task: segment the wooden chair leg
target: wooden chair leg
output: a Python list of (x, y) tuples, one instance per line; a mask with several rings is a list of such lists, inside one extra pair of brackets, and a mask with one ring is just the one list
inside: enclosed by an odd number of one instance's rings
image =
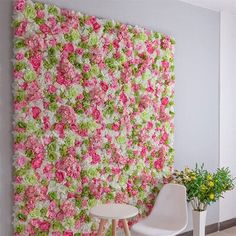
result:
[(104, 227), (107, 221), (108, 220), (102, 219), (101, 219), (99, 224), (99, 228), (97, 234), (97, 236), (102, 236), (104, 232)]
[(124, 228), (125, 236), (131, 236), (129, 228), (126, 220), (124, 218), (122, 221)]
[(116, 230), (117, 224), (117, 220), (114, 220), (113, 218), (112, 223), (112, 236), (117, 236)]

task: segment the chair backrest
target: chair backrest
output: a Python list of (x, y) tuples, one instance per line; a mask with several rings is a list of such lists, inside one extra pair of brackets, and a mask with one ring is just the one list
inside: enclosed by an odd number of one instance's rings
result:
[(187, 208), (186, 190), (185, 186), (177, 184), (173, 184), (171, 183), (163, 186), (163, 187), (160, 191), (155, 203), (152, 211), (147, 220), (153, 225), (154, 225), (161, 228), (165, 228), (167, 227), (174, 230), (183, 229), (186, 227), (188, 221)]

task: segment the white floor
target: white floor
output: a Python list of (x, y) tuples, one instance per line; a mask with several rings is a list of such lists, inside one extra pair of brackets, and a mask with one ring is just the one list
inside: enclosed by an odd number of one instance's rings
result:
[(236, 227), (231, 227), (233, 228), (229, 228), (223, 231), (218, 232), (211, 234), (208, 235), (211, 236), (236, 236)]

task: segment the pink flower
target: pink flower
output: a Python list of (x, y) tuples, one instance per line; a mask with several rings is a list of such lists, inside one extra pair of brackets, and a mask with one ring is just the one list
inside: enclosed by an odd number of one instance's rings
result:
[(55, 174), (57, 182), (59, 182), (60, 183), (64, 181), (65, 177), (65, 173), (63, 171), (59, 171), (57, 170)]
[(25, 7), (26, 3), (25, 5), (25, 0), (18, 0), (17, 2), (16, 0), (15, 9), (18, 11), (23, 11)]
[(82, 48), (77, 48), (76, 50), (77, 54), (82, 55), (84, 51)]
[(44, 23), (39, 26), (41, 27), (39, 27), (42, 32), (46, 34), (49, 34), (51, 31), (49, 27), (46, 23)]
[(56, 122), (55, 129), (55, 130), (58, 134), (60, 138), (64, 138), (65, 134), (64, 136), (64, 130), (65, 128), (63, 123), (61, 122), (57, 123)]
[(94, 108), (92, 112), (92, 115), (95, 120), (99, 120), (101, 116), (101, 115), (100, 111), (96, 108)]
[(17, 163), (19, 167), (21, 167), (25, 165), (26, 161), (26, 157), (22, 156), (21, 156), (17, 158)]
[(73, 232), (71, 231), (64, 231), (63, 234), (63, 236), (73, 236)]
[(93, 27), (94, 31), (98, 31), (101, 27), (101, 26), (98, 22), (94, 22), (96, 23), (93, 23)]
[(42, 55), (38, 53), (36, 54), (34, 54), (29, 60), (34, 70), (37, 71), (41, 65), (42, 59)]
[(24, 59), (24, 54), (20, 52), (18, 53), (17, 53), (15, 58), (17, 59), (15, 60), (20, 60)]
[(148, 151), (146, 147), (143, 147), (141, 151), (141, 153), (140, 153), (143, 158), (146, 157), (147, 153), (147, 151)]
[(167, 61), (162, 61), (162, 66), (165, 72), (166, 71), (167, 71), (169, 67), (169, 62)]
[(25, 21), (21, 22), (21, 23), (16, 29), (15, 34), (18, 36), (22, 36), (26, 31), (27, 23), (28, 22)]
[(39, 226), (40, 230), (45, 231), (45, 232), (49, 231), (51, 224), (50, 223), (46, 221), (41, 221), (43, 222), (40, 222)]
[(115, 122), (112, 126), (112, 130), (117, 131), (121, 130), (120, 129), (120, 125), (116, 123)]
[(43, 159), (41, 158), (37, 158), (37, 157), (33, 159), (31, 163), (33, 169), (37, 169), (41, 167)]
[(160, 159), (157, 159), (154, 163), (155, 168), (158, 170), (162, 170), (163, 169), (164, 159), (158, 158)]
[(43, 10), (37, 10), (37, 17), (40, 18), (44, 18), (45, 14)]
[(107, 92), (108, 88), (108, 86), (105, 82), (101, 81), (103, 82), (100, 82), (100, 85), (103, 91), (106, 92)]
[(41, 112), (41, 109), (38, 107), (34, 106), (33, 108), (32, 106), (32, 110), (33, 118), (36, 119), (38, 118)]
[(56, 231), (54, 231), (53, 233), (52, 231), (52, 236), (61, 236), (61, 233)]
[(128, 100), (128, 99), (125, 93), (123, 91), (120, 95), (120, 99), (123, 104), (126, 104)]
[(56, 93), (57, 89), (54, 85), (49, 85), (48, 90), (48, 92), (54, 94), (52, 93)]
[(65, 44), (63, 48), (64, 50), (65, 51), (70, 53), (74, 52), (74, 47), (72, 43), (68, 43), (66, 44)]
[(168, 97), (163, 97), (165, 98), (162, 98), (161, 102), (163, 106), (166, 106), (169, 102), (169, 101)]
[(90, 71), (90, 65), (88, 64), (84, 64), (83, 69), (84, 72), (86, 72)]

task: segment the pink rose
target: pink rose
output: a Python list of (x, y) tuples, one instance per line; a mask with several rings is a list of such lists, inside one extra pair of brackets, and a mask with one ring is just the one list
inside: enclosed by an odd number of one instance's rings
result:
[(126, 104), (128, 100), (128, 99), (124, 92), (123, 91), (120, 95), (120, 99), (123, 104)]
[(25, 166), (24, 165), (26, 162), (26, 157), (22, 156), (21, 156), (17, 158), (17, 163), (19, 167)]
[(24, 54), (20, 52), (18, 53), (17, 53), (15, 58), (17, 59), (15, 60), (20, 60), (24, 59)]
[(147, 153), (147, 151), (148, 151), (146, 147), (143, 147), (141, 151), (141, 153), (140, 153), (143, 158), (146, 157)]
[(52, 236), (61, 236), (61, 233), (59, 232), (54, 231), (53, 233), (52, 231)]
[(46, 221), (42, 221), (39, 225), (40, 230), (45, 231), (45, 232), (49, 231), (50, 227), (51, 226), (49, 222)]
[(84, 72), (86, 72), (90, 71), (90, 65), (88, 64), (84, 64), (83, 69)]
[(64, 231), (63, 234), (63, 236), (73, 236), (73, 232), (71, 231)]
[(64, 181), (65, 177), (65, 173), (63, 171), (59, 171), (57, 170), (55, 174), (57, 182), (59, 182), (60, 183)]
[(169, 99), (167, 97), (163, 97), (165, 98), (162, 98), (161, 103), (164, 107), (165, 106), (169, 103)]
[(37, 13), (37, 17), (40, 18), (44, 18), (45, 14), (43, 10), (38, 10)]
[(54, 94), (52, 93), (56, 93), (57, 89), (54, 85), (49, 85), (48, 90), (48, 92)]
[(108, 88), (108, 86), (105, 82), (101, 81), (103, 82), (100, 82), (100, 85), (103, 91), (106, 92), (107, 92)]
[(36, 54), (32, 56), (29, 60), (34, 70), (37, 71), (41, 65), (42, 59), (43, 58), (41, 54)]
[(41, 109), (40, 108), (35, 106), (36, 107), (32, 107), (32, 110), (33, 118), (36, 119), (38, 118), (41, 112)]
[(162, 61), (162, 66), (165, 72), (166, 71), (167, 71), (169, 67), (169, 62), (167, 61)]
[(99, 120), (101, 116), (101, 115), (100, 111), (96, 108), (94, 108), (92, 112), (92, 115), (95, 120)]
[(16, 0), (15, 9), (18, 11), (23, 11), (25, 7), (26, 3), (25, 5), (25, 0), (18, 0), (17, 2)]
[(18, 36), (22, 36), (26, 31), (27, 23), (28, 22), (25, 21), (21, 22), (21, 23), (16, 29), (15, 34)]
[(156, 168), (158, 170), (162, 170), (163, 168), (164, 163), (164, 159), (160, 158), (158, 159), (154, 162), (155, 169)]
[(42, 32), (46, 34), (49, 34), (51, 30), (50, 29), (48, 25), (44, 23), (45, 24), (41, 24), (40, 27), (39, 27)]
[(120, 129), (120, 125), (116, 123), (115, 122), (112, 126), (112, 130), (117, 131), (121, 130)]
[(74, 52), (74, 47), (72, 43), (68, 43), (66, 44), (65, 44), (63, 48), (64, 50), (65, 51), (70, 53)]
[(98, 22), (94, 22), (96, 23), (93, 23), (93, 27), (94, 31), (98, 31), (101, 27), (101, 26)]
[(35, 169), (37, 169), (41, 167), (43, 159), (41, 158), (34, 158), (31, 163), (32, 167)]

